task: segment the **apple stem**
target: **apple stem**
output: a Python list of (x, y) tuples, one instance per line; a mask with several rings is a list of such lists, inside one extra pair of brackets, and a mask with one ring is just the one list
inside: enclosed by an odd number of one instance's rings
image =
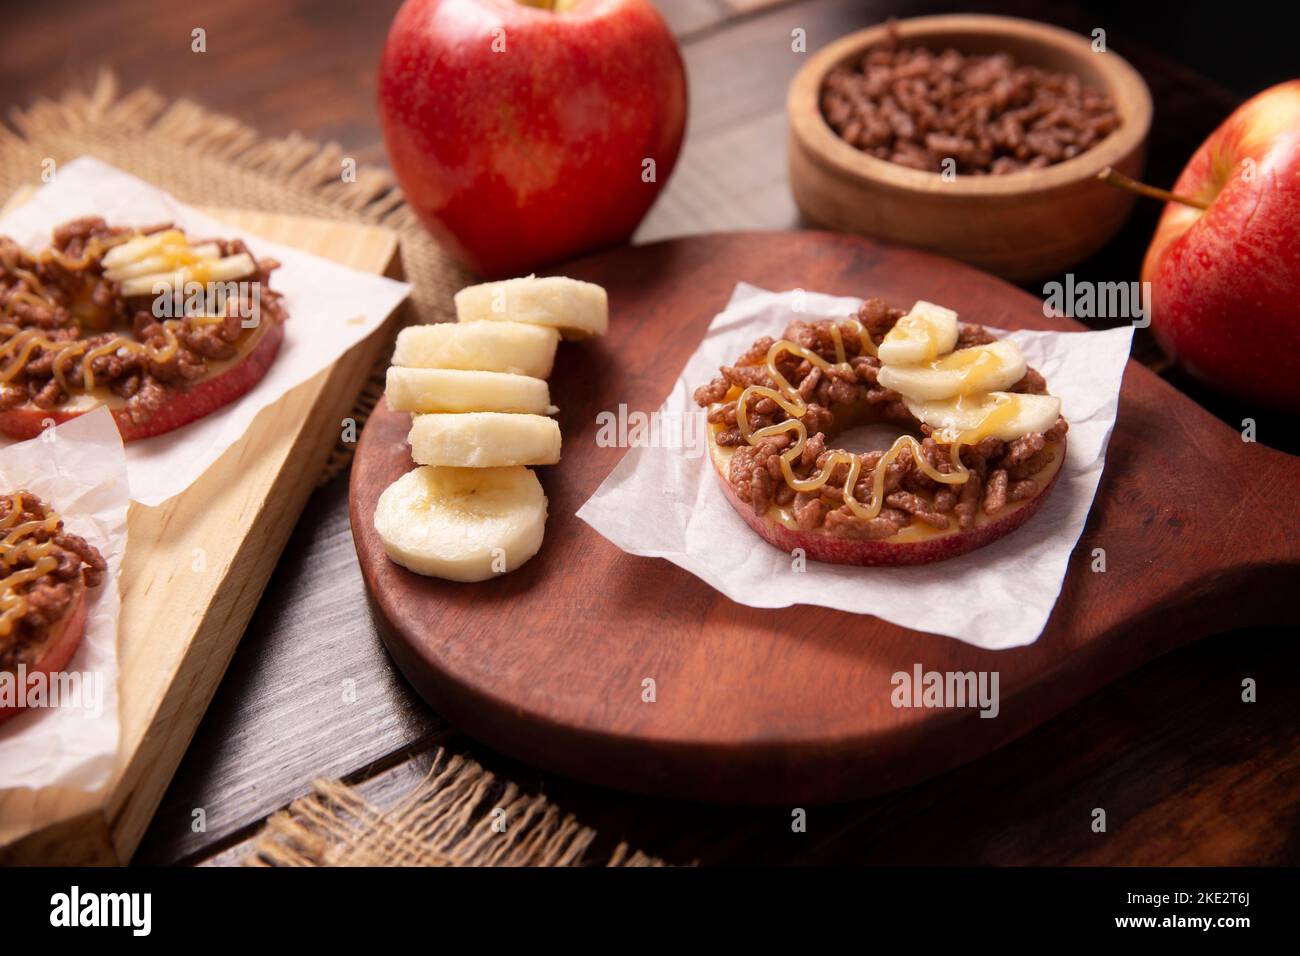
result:
[(1181, 195), (1140, 182), (1107, 166), (1098, 174), (1098, 178), (1109, 185), (1127, 190), (1147, 197), (1169, 202), (1178, 202), (1202, 210), (1208, 210), (1210, 203), (1205, 201)]

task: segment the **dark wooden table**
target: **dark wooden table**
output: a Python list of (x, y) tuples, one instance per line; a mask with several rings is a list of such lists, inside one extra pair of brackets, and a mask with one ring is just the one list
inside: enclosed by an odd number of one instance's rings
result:
[[(345, 476), (318, 490), (304, 513), (242, 643), (138, 854), (142, 863), (235, 862), (265, 817), (305, 791), (315, 776), (342, 776), (379, 801), (418, 780), (436, 743), (462, 750), (524, 787), (543, 791), (601, 834), (598, 849), (622, 840), (674, 862), (1295, 864), (1300, 858), (1300, 675), (1289, 631), (1225, 633), (1155, 662), (1104, 690), (1005, 749), (925, 784), (864, 802), (810, 811), (807, 833), (791, 833), (789, 809), (739, 810), (667, 803), (574, 784), (502, 758), (456, 732), (412, 693), (390, 663), (370, 618), (347, 524)], [(1083, 7), (1015, 2), (976, 5), (862, 0), (660, 0), (683, 47), (691, 86), (690, 129), (680, 166), (637, 236), (638, 242), (700, 231), (800, 226), (786, 183), (784, 93), (802, 58), (790, 50), (791, 29), (804, 28), (810, 49), (886, 17), (965, 9), (1049, 18), (1082, 33), (1103, 26), (1111, 48), (1128, 57), (1148, 79), (1157, 105), (1148, 178), (1170, 183), (1191, 151), (1245, 92), (1285, 77), (1286, 63), (1224, 42), (1207, 48), (1184, 6), (1159, 18), (1112, 2)], [(235, 2), (124, 0), (110, 4), (48, 0), (40, 4), (8, 4), (0, 85), (10, 106), (91, 82), (99, 66), (112, 66), (128, 88), (145, 83), (233, 115), (267, 133), (339, 140), (360, 162), (385, 162), (373, 107), (377, 57), (397, 0), (266, 0)], [(1118, 240), (1075, 275), (1107, 281), (1134, 279), (1158, 210), (1143, 205)], [(1297, 451), (1292, 424), (1256, 413), (1261, 441)], [(1231, 423), (1248, 413), (1175, 377), (1174, 381)], [(195, 69), (189, 37), (196, 26), (208, 32), (204, 69)], [(1259, 684), (1259, 703), (1241, 702), (1241, 681), (1250, 676)], [(1108, 833), (1091, 832), (1091, 810), (1107, 808)], [(193, 809), (206, 810), (207, 832), (192, 832)], [(1157, 363), (1155, 349), (1143, 338), (1137, 354)], [(344, 703), (344, 681), (355, 682), (356, 702)], [(1264, 36), (1265, 49), (1286, 50)]]

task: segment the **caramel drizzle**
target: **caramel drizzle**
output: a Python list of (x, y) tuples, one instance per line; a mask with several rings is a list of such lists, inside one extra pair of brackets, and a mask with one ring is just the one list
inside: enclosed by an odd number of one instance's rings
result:
[[(35, 542), (28, 539), (31, 534), (42, 529), (51, 534), (58, 531), (61, 521), (59, 515), (47, 507), (44, 518), (17, 523), (23, 511), (21, 491), (10, 495), (11, 510), (0, 522), (0, 530), (9, 532), (0, 541), (0, 565), (7, 573), (0, 580), (0, 636), (8, 636), (29, 607), (26, 595), (17, 593), (16, 587), (43, 576), (57, 567), (58, 561), (51, 553), (54, 547), (53, 541)], [(18, 571), (8, 571), (21, 560), (31, 561), (31, 566)]]
[[(918, 441), (912, 435), (901, 435), (884, 454), (874, 468), (872, 476), (872, 497), (869, 505), (858, 501), (854, 493), (863, 467), (863, 456), (845, 451), (832, 451), (819, 474), (802, 480), (794, 474), (792, 463), (800, 457), (808, 439), (807, 429), (802, 420), (808, 404), (777, 368), (776, 359), (782, 353), (797, 355), (827, 373), (836, 366), (850, 369), (838, 324), (832, 322), (831, 331), (837, 362), (833, 365), (816, 353), (784, 338), (773, 343), (766, 356), (766, 368), (780, 391), (759, 385), (750, 385), (742, 391), (737, 404), (737, 424), (742, 437), (752, 446), (765, 438), (786, 432), (795, 432), (796, 442), (779, 455), (785, 482), (796, 492), (814, 491), (826, 485), (837, 466), (847, 462), (849, 466), (843, 490), (844, 501), (856, 516), (866, 519), (877, 518), (883, 506), (885, 481), (888, 468), (905, 447), (910, 448), (913, 459), (922, 472), (935, 481), (945, 484), (964, 484), (971, 474), (960, 460), (960, 441), (954, 440), (950, 447), (951, 473), (940, 472), (929, 463)], [(756, 431), (750, 429), (747, 406), (751, 394), (770, 399), (791, 417)], [(877, 355), (876, 347), (864, 327), (855, 320), (848, 320), (855, 327), (864, 354)]]

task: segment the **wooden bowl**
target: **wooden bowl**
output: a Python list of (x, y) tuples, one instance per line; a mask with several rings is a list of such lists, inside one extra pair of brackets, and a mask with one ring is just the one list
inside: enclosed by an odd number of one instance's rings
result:
[(1074, 73), (1088, 85), (1107, 91), (1121, 116), (1121, 127), (1085, 153), (1050, 167), (1002, 175), (960, 176), (952, 181), (870, 156), (842, 140), (827, 123), (820, 110), (820, 95), (826, 75), (835, 67), (858, 62), (868, 49), (887, 41), (885, 24), (852, 34), (818, 51), (795, 77), (788, 94), (790, 179), (795, 200), (806, 217), (821, 225), (943, 253), (1014, 281), (1026, 282), (1057, 274), (1092, 255), (1116, 234), (1131, 210), (1135, 196), (1096, 180), (1098, 172), (1108, 166), (1140, 178), (1152, 113), (1151, 94), (1138, 72), (1114, 52), (1094, 53), (1088, 38), (1048, 25), (1020, 19), (980, 15), (943, 15), (902, 20), (896, 25), (902, 44), (940, 50), (951, 47), (970, 54), (1008, 53), (1020, 63)]

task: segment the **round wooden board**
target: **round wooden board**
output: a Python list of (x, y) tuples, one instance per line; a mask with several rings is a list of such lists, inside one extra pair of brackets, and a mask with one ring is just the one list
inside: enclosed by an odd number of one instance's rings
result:
[[(989, 652), (866, 617), (812, 607), (763, 610), (737, 605), (668, 561), (628, 556), (574, 516), (625, 452), (596, 445), (597, 413), (618, 408), (656, 410), (737, 282), (911, 302), (921, 297), (957, 308), (964, 318), (997, 327), (1080, 330), (1074, 321), (1043, 317), (1041, 301), (991, 276), (931, 255), (827, 232), (710, 235), (610, 251), (552, 270), (603, 284), (610, 295), (611, 331), (605, 339), (561, 345), (551, 384), (564, 442), (562, 463), (538, 470), (551, 507), (546, 539), (539, 554), (517, 572), (476, 585), (420, 577), (388, 561), (371, 523), (378, 494), (411, 466), (406, 438), (410, 418), (379, 405), (362, 434), (352, 473), (349, 508), (358, 556), (388, 648), (405, 675), (435, 708), (471, 735), (518, 759), (581, 780), (670, 797), (732, 803), (810, 803), (849, 799), (906, 785), (1001, 746), (1136, 665), (1213, 630), (1281, 619), (1296, 603), (1282, 583), (1300, 567), (1300, 518), (1203, 508), (1227, 482), (1248, 482), (1243, 494), (1300, 485), (1297, 461), (1240, 437), (1144, 368), (1130, 362), (1104, 479), (1051, 621), (1038, 643), (1012, 651)], [(999, 671), (1001, 708), (997, 719), (981, 719), (975, 709), (897, 709), (890, 704), (891, 675), (919, 664), (927, 671)], [(1090, 572), (1092, 548), (1106, 547), (1107, 573)], [(646, 678), (655, 680), (656, 701), (642, 701)]]

